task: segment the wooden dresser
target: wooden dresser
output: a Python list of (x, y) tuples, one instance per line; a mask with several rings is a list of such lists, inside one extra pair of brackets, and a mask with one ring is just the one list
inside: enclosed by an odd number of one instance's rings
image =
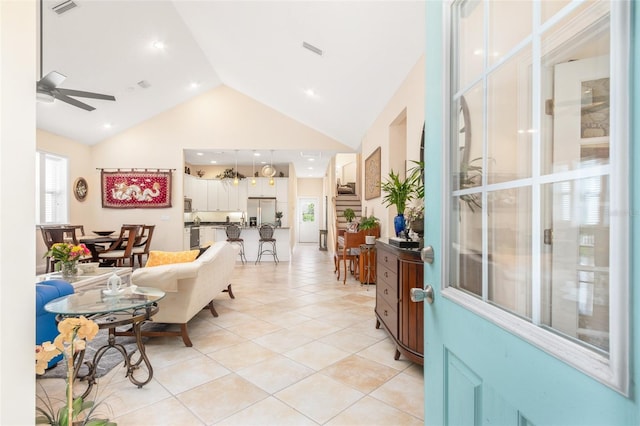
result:
[(376, 305), (375, 311), (377, 320), (376, 328), (384, 327), (394, 340), (396, 344), (395, 360), (399, 359), (401, 354), (415, 363), (423, 364), (424, 343), (423, 328), (423, 303), (415, 303), (410, 300), (410, 288), (423, 288), (423, 263), (418, 249), (401, 249), (378, 240), (376, 244), (377, 258)]

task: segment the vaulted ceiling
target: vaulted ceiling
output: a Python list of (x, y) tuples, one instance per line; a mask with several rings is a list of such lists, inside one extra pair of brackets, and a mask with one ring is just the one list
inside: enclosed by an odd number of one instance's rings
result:
[[(212, 1), (73, 0), (77, 6), (59, 15), (53, 9), (63, 1), (43, 1), (43, 75), (54, 70), (68, 77), (59, 87), (115, 95), (116, 101), (76, 98), (97, 108), (89, 112), (59, 101), (37, 104), (37, 124), (39, 128), (88, 144), (97, 143), (219, 85), (226, 85), (356, 150), (365, 132), (424, 52), (425, 40), (424, 2), (418, 1)], [(321, 55), (303, 47), (303, 42), (321, 50)]]

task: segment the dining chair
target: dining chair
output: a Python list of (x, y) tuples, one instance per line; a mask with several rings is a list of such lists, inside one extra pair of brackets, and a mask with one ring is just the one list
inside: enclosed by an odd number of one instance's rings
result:
[[(349, 270), (352, 274), (356, 275), (357, 273), (360, 250), (360, 245), (364, 244), (365, 240), (365, 234), (362, 230), (357, 232), (346, 232), (343, 234), (344, 240), (344, 244), (340, 251), (341, 256), (338, 262), (342, 262), (344, 265), (344, 273), (343, 284), (346, 284), (347, 270)], [(340, 280), (340, 266), (338, 263), (338, 275), (337, 280)]]
[(135, 256), (137, 256), (140, 267), (143, 267), (142, 260), (143, 255), (149, 255), (150, 247), (154, 230), (156, 225), (142, 225), (141, 230), (141, 235), (137, 242), (134, 245), (131, 254), (131, 258), (130, 260), (132, 267), (135, 266)]
[(115, 266), (122, 266), (127, 259), (131, 262), (133, 248), (141, 231), (141, 225), (125, 226), (124, 224), (121, 228), (120, 233), (117, 240), (110, 245), (110, 246), (98, 255), (100, 261), (115, 262)]

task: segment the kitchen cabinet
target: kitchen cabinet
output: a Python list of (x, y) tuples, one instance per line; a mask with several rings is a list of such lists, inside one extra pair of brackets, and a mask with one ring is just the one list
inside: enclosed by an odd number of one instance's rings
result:
[(412, 302), (410, 298), (410, 288), (423, 288), (423, 264), (418, 250), (396, 248), (382, 241), (378, 240), (376, 244), (377, 257), (376, 290), (376, 328), (384, 327), (393, 339), (396, 345), (395, 360), (399, 359), (401, 354), (413, 362), (423, 364), (424, 354), (423, 317), (423, 304)]
[(269, 178), (260, 177), (256, 178), (256, 185), (248, 184), (248, 197), (276, 197), (276, 191), (275, 178), (274, 181), (274, 185), (269, 185)]
[(238, 185), (231, 185), (228, 189), (228, 210), (233, 211), (247, 211), (247, 186), (248, 184), (247, 179), (240, 180)]
[(228, 202), (226, 194), (223, 187), (223, 182), (220, 180), (206, 180), (207, 188), (207, 211), (227, 210)]
[(207, 211), (246, 211), (247, 188), (247, 184), (246, 180), (241, 180), (237, 186), (230, 181), (216, 180), (207, 180)]
[(193, 194), (191, 195), (192, 201), (192, 209), (195, 211), (205, 211), (208, 209), (207, 200), (207, 180), (196, 178), (192, 181)]
[(193, 193), (194, 189), (193, 188), (194, 185), (192, 180), (197, 179), (193, 176), (188, 174), (184, 174), (183, 177), (183, 194), (185, 198), (193, 198)]

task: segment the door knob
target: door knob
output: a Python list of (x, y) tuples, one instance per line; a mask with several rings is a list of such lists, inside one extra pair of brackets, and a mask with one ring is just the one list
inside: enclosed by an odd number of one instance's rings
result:
[(427, 285), (424, 290), (419, 288), (410, 288), (410, 297), (412, 302), (421, 302), (425, 300), (430, 304), (432, 304), (434, 300), (434, 294), (433, 289), (431, 285)]
[(425, 246), (421, 251), (421, 260), (426, 263), (432, 264), (434, 260), (434, 251), (432, 246)]

